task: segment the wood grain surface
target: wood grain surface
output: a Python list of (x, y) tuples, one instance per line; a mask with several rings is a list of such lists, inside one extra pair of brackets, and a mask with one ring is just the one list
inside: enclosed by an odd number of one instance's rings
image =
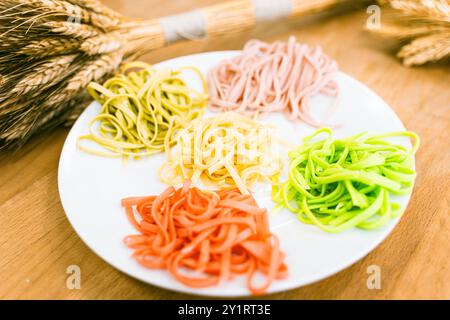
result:
[[(317, 17), (263, 25), (249, 31), (220, 38), (177, 44), (148, 54), (143, 60), (153, 63), (180, 55), (216, 50), (240, 49), (248, 39), (257, 38), (267, 41), (286, 40), (290, 34), (297, 36), (298, 40), (310, 44), (319, 44), (338, 61), (342, 70), (365, 83), (389, 103), (409, 129), (418, 133), (422, 139), (422, 146), (417, 155), (418, 178), (412, 199), (406, 212), (394, 232), (375, 250), (362, 260), (336, 275), (317, 283), (291, 291), (267, 296), (271, 299), (372, 299), (430, 298), (450, 299), (450, 246), (449, 191), (450, 76), (448, 63), (413, 69), (402, 67), (392, 54), (391, 46), (372, 37), (362, 30), (367, 18), (366, 9), (362, 9), (329, 17)], [(92, 252), (80, 239), (70, 225), (61, 206), (57, 186), (58, 159), (69, 128), (61, 128), (55, 132), (35, 138), (23, 149), (0, 160), (0, 298), (7, 299), (173, 299), (196, 298), (147, 285), (127, 276), (108, 265)], [(147, 18), (173, 14), (218, 1), (173, 0), (169, 1), (111, 0), (104, 2), (128, 16)], [(71, 264), (81, 267), (81, 290), (71, 290), (66, 287), (67, 269)], [(381, 268), (382, 286), (381, 290), (369, 290), (366, 285), (369, 265), (377, 265)]]

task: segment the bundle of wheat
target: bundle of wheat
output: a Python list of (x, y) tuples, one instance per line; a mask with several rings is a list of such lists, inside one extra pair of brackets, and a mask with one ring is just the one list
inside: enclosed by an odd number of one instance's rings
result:
[(398, 53), (398, 56), (406, 66), (410, 66), (421, 65), (430, 62), (440, 61), (450, 57), (450, 0), (377, 0), (382, 6), (382, 20), (379, 26), (370, 25), (369, 30), (380, 36), (393, 38), (398, 40), (402, 46)]
[[(53, 128), (60, 124), (75, 119), (89, 100), (84, 89), (90, 81), (100, 81), (109, 76), (126, 60), (133, 59), (147, 51), (178, 40), (224, 34), (250, 27), (259, 22), (326, 11), (339, 5), (355, 4), (355, 0), (233, 0), (172, 17), (143, 21), (125, 18), (103, 5), (97, 0), (1, 0), (0, 5), (0, 152), (20, 146), (36, 133)], [(364, 3), (364, 0), (358, 0), (357, 3)]]
[[(124, 60), (139, 52), (139, 37), (127, 35), (129, 29), (120, 27), (126, 20), (118, 14), (96, 0), (72, 0), (68, 1), (48, 0), (1, 0), (0, 8), (0, 151), (19, 146), (35, 133), (61, 124), (72, 116), (77, 116), (90, 99), (84, 89), (90, 81), (99, 81), (113, 73)], [(147, 28), (146, 35), (151, 42), (152, 32)]]

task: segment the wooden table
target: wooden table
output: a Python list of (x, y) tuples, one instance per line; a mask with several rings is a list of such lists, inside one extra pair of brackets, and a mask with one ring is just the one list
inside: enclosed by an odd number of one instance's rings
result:
[[(320, 17), (260, 26), (250, 31), (221, 38), (174, 45), (151, 53), (143, 59), (152, 63), (181, 55), (216, 50), (240, 49), (247, 40), (256, 37), (267, 41), (286, 40), (289, 35), (296, 35), (300, 41), (310, 44), (319, 44), (339, 62), (342, 70), (367, 84), (391, 105), (408, 128), (421, 136), (423, 144), (417, 156), (418, 179), (409, 207), (395, 231), (375, 250), (362, 260), (338, 274), (320, 282), (295, 290), (268, 296), (273, 299), (345, 299), (450, 298), (450, 254), (449, 184), (450, 76), (448, 65), (433, 66), (411, 69), (402, 66), (384, 46), (361, 29), (367, 18), (365, 10), (356, 11), (329, 18)], [(0, 298), (21, 299), (153, 299), (195, 298), (147, 285), (127, 276), (108, 265), (86, 247), (69, 224), (60, 203), (57, 186), (58, 159), (68, 130), (63, 128), (53, 133), (36, 138), (17, 154), (8, 156), (0, 161)], [(155, 17), (181, 12), (196, 6), (210, 5), (212, 1), (196, 1), (178, 0), (167, 1), (111, 0), (105, 2), (127, 15), (138, 17)], [(72, 264), (81, 267), (81, 290), (69, 290), (66, 285), (66, 268)], [(382, 278), (382, 290), (369, 290), (366, 285), (369, 265), (380, 265)]]

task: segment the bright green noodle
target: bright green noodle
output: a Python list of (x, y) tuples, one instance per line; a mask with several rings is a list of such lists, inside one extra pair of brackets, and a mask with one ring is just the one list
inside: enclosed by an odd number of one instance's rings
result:
[[(304, 144), (289, 153), (290, 162), (289, 171), (289, 178), (279, 187), (274, 187), (273, 200), (278, 204), (287, 208), (298, 215), (299, 220), (308, 224), (313, 224), (327, 232), (337, 233), (355, 227), (368, 230), (377, 228), (382, 226), (392, 218), (401, 216), (400, 205), (391, 202), (390, 195), (395, 194), (401, 195), (411, 193), (416, 175), (414, 168), (414, 156), (419, 146), (419, 137), (413, 132), (396, 132), (380, 135), (372, 135), (365, 133), (342, 139), (333, 139), (331, 130), (327, 128), (317, 130), (313, 135), (304, 138)], [(390, 142), (386, 138), (402, 136), (410, 137), (415, 141), (412, 150)], [(326, 138), (316, 142), (311, 141), (320, 134), (327, 134)]]
[[(102, 105), (100, 112), (90, 123), (90, 134), (80, 137), (78, 141), (79, 148), (93, 154), (112, 157), (125, 156), (137, 157), (154, 154), (167, 150), (174, 144), (178, 129), (185, 127), (191, 120), (196, 118), (203, 113), (208, 98), (206, 82), (200, 71), (193, 67), (186, 67), (174, 71), (166, 69), (157, 70), (145, 63), (139, 62), (127, 63), (121, 70), (121, 73), (106, 81), (103, 85), (92, 83), (88, 86), (88, 90), (92, 97)], [(188, 86), (181, 77), (181, 72), (191, 70), (200, 78), (205, 93), (198, 92)], [(92, 140), (109, 151), (104, 152), (89, 148), (80, 143), (84, 140)]]

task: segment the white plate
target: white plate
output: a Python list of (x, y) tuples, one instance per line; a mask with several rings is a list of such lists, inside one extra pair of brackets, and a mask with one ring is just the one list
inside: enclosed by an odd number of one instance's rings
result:
[[(60, 160), (58, 181), (61, 201), (70, 222), (83, 241), (98, 255), (107, 262), (123, 272), (147, 283), (172, 290), (189, 293), (212, 296), (244, 296), (249, 294), (243, 278), (238, 278), (215, 287), (206, 289), (193, 289), (176, 282), (168, 272), (145, 269), (130, 257), (132, 251), (121, 242), (125, 236), (137, 233), (128, 221), (120, 204), (122, 197), (159, 194), (166, 188), (157, 178), (157, 170), (164, 161), (163, 154), (125, 163), (120, 159), (112, 159), (95, 156), (79, 151), (76, 146), (77, 137), (88, 132), (88, 122), (98, 113), (99, 105), (93, 102), (84, 112), (73, 127), (65, 143)], [(293, 214), (286, 210), (270, 214), (271, 229), (279, 237), (289, 270), (289, 277), (281, 281), (275, 281), (269, 289), (270, 293), (296, 288), (325, 278), (351, 265), (369, 253), (393, 230), (398, 220), (393, 220), (382, 228), (374, 231), (365, 231), (354, 229), (338, 234), (327, 234), (316, 227), (300, 223)], [(390, 107), (380, 98), (361, 83), (340, 72), (337, 78), (341, 91), (340, 106), (333, 119), (343, 125), (334, 134), (341, 137), (365, 131), (376, 132), (405, 131), (404, 126)], [(158, 64), (156, 68), (165, 67), (175, 68), (183, 66), (197, 66), (204, 74), (221, 60), (236, 55), (237, 51), (213, 52), (181, 57)], [(283, 136), (295, 143), (299, 143), (304, 135), (312, 133), (315, 129), (303, 124), (297, 126), (289, 122), (281, 115), (273, 115), (263, 120), (279, 126)], [(319, 96), (312, 100), (312, 109), (321, 112), (333, 101), (329, 97)], [(255, 195), (260, 206), (272, 209), (274, 205), (270, 200), (267, 187)], [(395, 199), (405, 209), (409, 200), (409, 195)], [(200, 83), (186, 76), (189, 85), (200, 89)], [(410, 146), (409, 141), (399, 139), (402, 144)]]

